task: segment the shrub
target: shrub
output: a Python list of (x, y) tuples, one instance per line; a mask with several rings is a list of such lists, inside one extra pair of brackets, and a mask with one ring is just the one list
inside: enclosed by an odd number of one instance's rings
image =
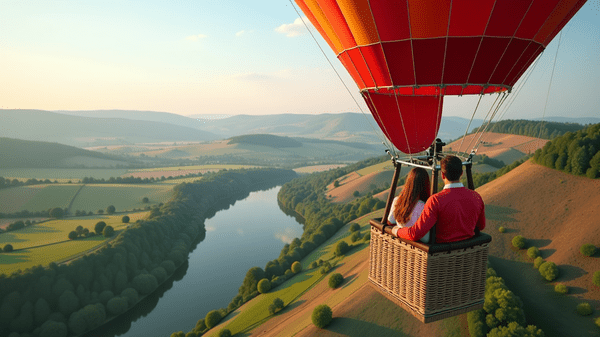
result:
[(567, 294), (568, 292), (568, 287), (565, 285), (561, 283), (559, 283), (555, 285), (555, 292), (562, 294)]
[(538, 248), (534, 246), (532, 246), (527, 250), (527, 254), (530, 258), (534, 259), (540, 256), (540, 253)]
[(332, 311), (330, 307), (326, 305), (319, 305), (314, 309), (311, 317), (313, 324), (319, 328), (323, 328), (329, 324), (331, 322), (332, 318)]
[(600, 327), (600, 317), (599, 317), (595, 320), (595, 324), (599, 327)]
[(130, 221), (130, 217), (126, 215), (122, 217), (122, 223), (129, 223)]
[(142, 203), (149, 203), (149, 198), (147, 197), (143, 197), (142, 199)]
[(580, 247), (580, 253), (585, 256), (588, 257), (589, 257), (595, 254), (596, 250), (596, 248), (594, 245), (590, 244), (585, 244)]
[(597, 286), (600, 286), (600, 271), (596, 271), (595, 273), (594, 271), (593, 278), (593, 284)]
[(218, 336), (219, 337), (231, 337), (232, 335), (230, 330), (228, 329), (223, 329), (219, 331)]
[(302, 271), (302, 266), (299, 261), (295, 261), (291, 266), (291, 271), (296, 274)]
[(77, 239), (78, 235), (76, 231), (71, 231), (70, 233), (69, 231), (68, 237), (70, 240), (74, 240)]
[(593, 309), (589, 303), (588, 302), (584, 302), (577, 305), (577, 312), (579, 315), (586, 316), (590, 315), (593, 313)]
[(360, 225), (357, 223), (352, 223), (349, 228), (349, 231), (352, 232), (356, 232), (360, 230)]
[(314, 269), (318, 266), (317, 261), (313, 261), (310, 265), (309, 267), (310, 269)]
[(339, 273), (335, 273), (331, 275), (328, 282), (329, 287), (333, 289), (337, 288), (342, 284), (344, 280), (343, 276)]
[(108, 238), (113, 236), (115, 231), (114, 232), (114, 228), (111, 226), (106, 226), (103, 230), (102, 232), (103, 236)]
[(279, 298), (275, 298), (271, 304), (269, 306), (269, 313), (272, 315), (284, 308), (284, 302)]
[(209, 329), (215, 326), (221, 321), (222, 317), (220, 312), (216, 310), (211, 310), (213, 311), (208, 312), (204, 320), (205, 324)]
[(356, 231), (358, 232), (355, 232), (351, 235), (350, 239), (353, 243), (361, 239), (361, 237), (360, 232)]
[(10, 244), (6, 244), (3, 249), (3, 250), (5, 253), (12, 252), (14, 250), (12, 245)]
[(504, 233), (506, 232), (506, 228), (502, 226), (498, 228), (498, 230), (500, 233)]
[(356, 197), (358, 197), (360, 194), (360, 192), (356, 190), (356, 191), (353, 192), (353, 196)]
[(330, 263), (327, 261), (325, 262), (324, 262), (320, 269), (320, 273), (323, 274), (325, 274), (330, 271), (332, 267)]
[(102, 234), (105, 227), (106, 227), (106, 223), (103, 221), (97, 222), (94, 228), (95, 232), (100, 235), (101, 234)]
[(371, 236), (370, 233), (371, 232), (367, 232), (363, 237), (363, 241), (370, 241)]
[(262, 294), (269, 292), (271, 289), (271, 283), (268, 279), (264, 278), (258, 282), (257, 287), (258, 292)]
[(350, 248), (348, 244), (344, 241), (340, 241), (336, 246), (335, 253), (336, 256), (341, 256), (348, 252), (349, 248)]
[(512, 241), (512, 245), (516, 248), (521, 249), (525, 247), (526, 243), (526, 242), (525, 238), (520, 235), (516, 235), (518, 236), (513, 237)]
[(541, 265), (542, 263), (543, 265), (544, 261), (542, 257), (539, 256), (534, 259), (534, 268), (538, 269)]
[(552, 281), (558, 277), (559, 273), (559, 272), (558, 268), (554, 262), (547, 261), (547, 262), (542, 263), (539, 268), (540, 273), (546, 280), (551, 281)]

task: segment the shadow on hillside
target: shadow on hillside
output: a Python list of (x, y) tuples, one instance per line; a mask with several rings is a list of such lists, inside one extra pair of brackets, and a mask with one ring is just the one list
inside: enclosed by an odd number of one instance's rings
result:
[(544, 247), (548, 245), (552, 242), (552, 240), (546, 239), (528, 239), (527, 242), (531, 248), (531, 246), (534, 246), (540, 248)]
[(282, 309), (280, 312), (275, 315), (276, 316), (284, 312), (287, 312), (293, 310), (301, 305), (307, 301), (305, 300), (300, 300), (296, 301)]
[(514, 222), (517, 220), (510, 216), (516, 213), (520, 212), (512, 208), (486, 204), (485, 206), (486, 220), (496, 221), (509, 222)]
[(341, 287), (344, 288), (348, 286), (354, 282), (357, 278), (357, 273), (355, 273), (353, 274), (348, 276), (344, 278), (344, 285)]
[(588, 290), (584, 288), (578, 287), (569, 287), (568, 290), (569, 291), (568, 294), (575, 295), (583, 294), (588, 292)]
[(335, 317), (329, 325), (324, 329), (346, 336), (354, 337), (371, 336), (389, 336), (408, 337), (408, 335), (400, 331), (391, 329), (368, 322), (362, 321), (360, 320), (342, 317)]
[(543, 249), (541, 250), (540, 251), (540, 256), (544, 259), (546, 259), (556, 252), (556, 249)]
[(558, 281), (569, 281), (574, 280), (584, 275), (588, 274), (584, 269), (570, 265), (560, 265), (558, 266), (560, 273), (560, 274), (557, 280)]
[(0, 254), (0, 265), (7, 264), (14, 264), (29, 261), (29, 257), (25, 254), (20, 254), (23, 253), (28, 252), (28, 250), (24, 249), (26, 250), (20, 250), (19, 253), (14, 252), (8, 253), (4, 253)]

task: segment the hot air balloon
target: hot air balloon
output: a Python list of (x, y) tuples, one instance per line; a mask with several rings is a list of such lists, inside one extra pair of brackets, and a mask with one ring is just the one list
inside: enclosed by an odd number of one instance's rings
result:
[[(508, 92), (553, 39), (587, 0), (296, 0), (297, 4), (330, 47), (357, 85), (362, 96), (383, 133), (401, 152), (411, 155), (428, 150), (424, 157), (411, 157), (410, 161), (393, 161), (396, 168), (384, 216), (381, 220), (372, 220), (370, 280), (376, 289), (425, 323), (482, 308), (488, 248), (491, 237), (483, 232), (468, 240), (446, 244), (424, 244), (391, 237), (386, 232), (386, 223), (402, 163), (427, 167), (433, 171), (432, 191), (437, 191), (437, 163), (441, 156), (443, 143), (436, 139), (441, 120), (444, 95), (479, 95)], [(473, 189), (470, 156), (465, 162), (469, 188)]]

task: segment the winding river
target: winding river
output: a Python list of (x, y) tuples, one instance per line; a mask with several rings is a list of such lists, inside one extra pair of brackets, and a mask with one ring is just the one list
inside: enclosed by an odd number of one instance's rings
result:
[(187, 261), (175, 273), (172, 278), (159, 287), (156, 292), (146, 298), (132, 309), (106, 326), (92, 332), (93, 336), (124, 337), (151, 336), (170, 336), (172, 332), (181, 331), (188, 332), (194, 327), (198, 319), (203, 318), (211, 310), (226, 307), (232, 298), (236, 295), (248, 269), (254, 266), (264, 267), (268, 261), (277, 258), (284, 244), (302, 235), (303, 227), (297, 218), (284, 212), (278, 205), (277, 196), (281, 186), (265, 190), (250, 193), (245, 199), (238, 201), (227, 209), (219, 211), (212, 217), (205, 221), (206, 235), (205, 239), (194, 247)]

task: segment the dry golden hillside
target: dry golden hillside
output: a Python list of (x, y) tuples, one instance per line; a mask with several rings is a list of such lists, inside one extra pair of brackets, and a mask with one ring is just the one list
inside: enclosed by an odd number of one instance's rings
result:
[[(492, 158), (504, 161), (508, 165), (515, 161), (520, 159), (526, 155), (535, 152), (538, 148), (542, 148), (548, 141), (543, 139), (518, 135), (487, 132), (481, 138), (482, 143), (477, 150), (478, 155), (486, 155)], [(470, 152), (479, 137), (478, 134), (466, 135), (463, 142), (462, 138), (451, 143), (446, 146), (445, 150), (451, 151)]]

